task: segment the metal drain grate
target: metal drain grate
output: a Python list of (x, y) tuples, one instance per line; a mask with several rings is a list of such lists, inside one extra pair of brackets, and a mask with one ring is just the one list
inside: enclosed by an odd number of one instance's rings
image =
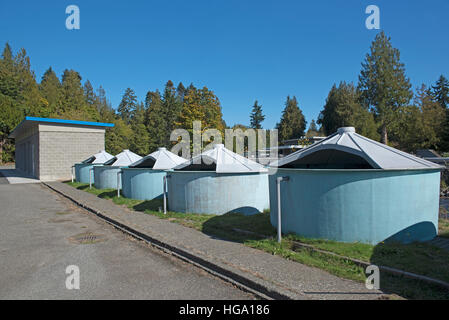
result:
[(88, 232), (76, 235), (69, 238), (70, 241), (79, 244), (91, 244), (100, 242), (106, 240), (106, 237), (104, 235), (96, 234), (89, 232)]

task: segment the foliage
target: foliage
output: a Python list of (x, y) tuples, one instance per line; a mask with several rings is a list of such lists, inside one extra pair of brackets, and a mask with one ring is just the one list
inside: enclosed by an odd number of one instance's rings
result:
[(356, 89), (352, 83), (340, 82), (339, 86), (333, 85), (329, 93), (324, 107), (320, 114), (317, 122), (322, 125), (326, 136), (335, 133), (339, 127), (354, 126), (357, 132), (372, 139), (378, 139), (377, 130), (373, 115), (359, 103), (359, 95)]
[(399, 141), (401, 149), (403, 149), (410, 152), (419, 149), (437, 149), (441, 142), (441, 138), (445, 119), (445, 110), (440, 106), (438, 102), (433, 101), (432, 97), (429, 93), (426, 86), (422, 85), (417, 91), (414, 101), (414, 105), (408, 106), (402, 110), (401, 119), (401, 129), (397, 135), (397, 140)]
[(148, 132), (149, 138), (149, 152), (153, 152), (159, 147), (163, 146), (168, 147), (166, 139), (167, 125), (167, 121), (160, 94), (157, 90), (155, 91), (148, 91), (145, 101), (145, 124)]
[(175, 123), (176, 128), (181, 128), (187, 130), (192, 138), (193, 132), (193, 121), (201, 121), (201, 134), (208, 129), (216, 129), (222, 134), (222, 141), (225, 127), (222, 116), (221, 106), (218, 97), (206, 87), (200, 89), (190, 86), (188, 89), (184, 99), (181, 111), (178, 115), (177, 121)]
[(114, 127), (108, 129), (108, 133), (105, 138), (106, 151), (114, 155), (118, 154), (124, 149), (129, 149), (129, 145), (131, 138), (132, 140), (133, 133), (129, 125), (127, 125), (123, 119), (119, 118), (112, 120), (113, 124), (114, 122)]
[(306, 127), (306, 121), (304, 116), (298, 105), (296, 97), (291, 98), (288, 95), (285, 105), (280, 122), (278, 123), (276, 127), (278, 130), (278, 136), (280, 141), (291, 139), (299, 138), (304, 136)]
[(435, 101), (436, 101), (446, 110), (449, 106), (449, 80), (447, 79), (442, 75), (441, 74), (439, 78), (436, 82), (434, 86), (432, 86), (432, 93)]
[(258, 101), (256, 100), (252, 108), (252, 110), (250, 116), (250, 128), (257, 129), (262, 129), (262, 127), (261, 123), (264, 121), (265, 117), (262, 112), (262, 106), (260, 105), (258, 105)]
[(123, 120), (126, 124), (130, 124), (132, 116), (134, 112), (137, 107), (137, 98), (134, 91), (130, 88), (127, 88), (117, 109), (119, 115)]
[(147, 128), (145, 124), (145, 111), (143, 103), (136, 106), (136, 108), (133, 113), (132, 122), (131, 120), (132, 139), (130, 145), (130, 149), (136, 153), (142, 155), (147, 155), (149, 152), (149, 134)]
[(400, 62), (400, 53), (398, 49), (392, 47), (389, 36), (388, 38), (383, 31), (376, 35), (375, 39), (372, 43), (370, 53), (366, 55), (359, 77), (358, 89), (360, 93), (360, 101), (365, 108), (371, 108), (381, 129), (382, 142), (388, 144), (388, 131), (395, 128), (398, 124), (399, 115), (401, 111), (409, 102), (412, 97), (411, 85), (409, 79), (406, 77), (404, 64)]
[(313, 118), (310, 124), (309, 128), (306, 133), (306, 137), (310, 138), (311, 137), (319, 136), (320, 134), (319, 130), (316, 123), (314, 119)]

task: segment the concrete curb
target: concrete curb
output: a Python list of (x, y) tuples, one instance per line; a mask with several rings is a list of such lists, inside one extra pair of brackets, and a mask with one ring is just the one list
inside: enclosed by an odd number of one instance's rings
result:
[(118, 229), (138, 239), (146, 242), (166, 253), (173, 255), (206, 271), (218, 277), (223, 280), (228, 282), (263, 299), (289, 300), (298, 299), (297, 294), (295, 296), (287, 290), (279, 288), (271, 283), (245, 273), (224, 264), (218, 264), (217, 262), (203, 258), (182, 248), (175, 246), (154, 238), (109, 217), (95, 208), (90, 207), (58, 189), (42, 181), (42, 184), (73, 202), (77, 205), (87, 210), (106, 222)]

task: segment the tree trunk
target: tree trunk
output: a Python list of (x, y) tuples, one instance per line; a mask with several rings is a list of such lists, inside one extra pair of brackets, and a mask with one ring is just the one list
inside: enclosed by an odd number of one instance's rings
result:
[(385, 125), (383, 125), (382, 128), (382, 133), (381, 137), (382, 143), (386, 144), (387, 146), (388, 142), (388, 138), (387, 129)]

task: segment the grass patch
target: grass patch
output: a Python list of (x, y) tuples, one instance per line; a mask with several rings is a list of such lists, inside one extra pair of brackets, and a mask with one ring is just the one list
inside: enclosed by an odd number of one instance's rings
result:
[(306, 244), (312, 245), (316, 248), (332, 252), (344, 256), (364, 261), (369, 262), (374, 250), (374, 246), (369, 244), (357, 243), (347, 243), (339, 242), (328, 240), (307, 238), (291, 234), (290, 234), (283, 238), (287, 240), (300, 242)]
[[(360, 259), (371, 250), (372, 256), (367, 260), (374, 264), (395, 267), (404, 270), (433, 277), (444, 281), (448, 274), (447, 261), (448, 254), (440, 249), (424, 244), (416, 253), (415, 248), (422, 246), (416, 244), (404, 245), (396, 244), (376, 246), (369, 248), (362, 248), (362, 255), (357, 254), (357, 250), (353, 251), (347, 249), (353, 244), (357, 249), (360, 244), (341, 243), (331, 242), (324, 247), (326, 241), (306, 239), (308, 244), (320, 244), (321, 249), (326, 250), (353, 258)], [(295, 236), (286, 236), (279, 245), (275, 239), (254, 240), (245, 242), (246, 245), (310, 266), (319, 268), (339, 277), (364, 282), (366, 278), (364, 268), (359, 266), (350, 260), (314, 251), (307, 248), (295, 247), (292, 240), (297, 241)], [(449, 299), (449, 290), (421, 281), (400, 277), (381, 271), (380, 276), (380, 282), (381, 290), (385, 293), (410, 299)], [(426, 248), (431, 252), (440, 251), (441, 255), (437, 258), (431, 254), (425, 255)], [(435, 263), (439, 266), (434, 269)]]
[(292, 241), (284, 239), (280, 245), (275, 239), (264, 239), (262, 240), (257, 240), (247, 241), (245, 244), (253, 248), (260, 249), (273, 254), (281, 256), (287, 259), (325, 270), (337, 276), (358, 281), (365, 281), (366, 277), (364, 273), (364, 269), (361, 267), (348, 260), (314, 251), (307, 248), (299, 248), (293, 249)]
[[(165, 214), (159, 210), (162, 206), (162, 199), (157, 199), (146, 201), (117, 197), (117, 191), (112, 189), (99, 190), (94, 187), (90, 189), (88, 184), (67, 182), (73, 187), (92, 193), (103, 199), (110, 199), (118, 205), (124, 205), (131, 209), (153, 215), (197, 230), (212, 236), (232, 241), (239, 242), (251, 247), (281, 256), (287, 259), (324, 270), (340, 277), (363, 282), (366, 278), (364, 268), (357, 265), (350, 260), (296, 246), (294, 242), (299, 242), (344, 256), (368, 262), (372, 264), (387, 266), (449, 282), (449, 252), (426, 243), (415, 243), (406, 245), (398, 243), (382, 243), (376, 246), (359, 243), (344, 243), (319, 239), (306, 238), (295, 235), (285, 235), (281, 244), (275, 241), (276, 231), (271, 225), (268, 211), (259, 214), (248, 216), (237, 213), (221, 215), (169, 212)], [(399, 295), (403, 297), (414, 299), (449, 299), (449, 291), (423, 282), (400, 277), (381, 272), (381, 289), (385, 292)], [(441, 219), (439, 235), (449, 237), (449, 220)]]
[(449, 238), (449, 220), (445, 219), (440, 219), (439, 222), (439, 235), (440, 237)]

